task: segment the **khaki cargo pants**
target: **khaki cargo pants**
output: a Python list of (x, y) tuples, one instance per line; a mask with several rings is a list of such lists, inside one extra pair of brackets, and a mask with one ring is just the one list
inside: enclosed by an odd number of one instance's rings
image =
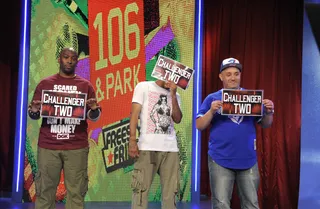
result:
[(160, 176), (161, 187), (162, 197), (162, 209), (176, 209), (176, 196), (178, 192), (179, 188), (179, 182), (180, 178), (179, 171), (179, 159), (178, 152), (170, 152), (148, 151), (140, 151), (139, 156), (134, 164), (134, 168), (132, 176), (132, 184), (131, 186), (133, 190), (132, 201), (132, 209), (148, 209), (148, 193), (154, 177), (157, 172)]
[(87, 167), (89, 148), (86, 148), (74, 150), (51, 150), (38, 147), (38, 154), (37, 158), (38, 162), (38, 172), (35, 177), (36, 195), (35, 209), (55, 209), (56, 205), (55, 200), (57, 187), (60, 181), (60, 175), (62, 168), (64, 171), (64, 181), (67, 192), (66, 209), (84, 209), (84, 198), (88, 189), (88, 182)]

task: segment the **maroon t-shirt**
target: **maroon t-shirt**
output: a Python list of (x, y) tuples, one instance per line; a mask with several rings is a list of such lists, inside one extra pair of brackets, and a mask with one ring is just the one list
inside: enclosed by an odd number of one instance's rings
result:
[[(42, 148), (58, 150), (64, 150), (77, 149), (84, 148), (88, 146), (88, 135), (87, 131), (88, 125), (86, 120), (74, 119), (50, 118), (43, 118), (42, 123), (39, 134), (38, 146)], [(33, 100), (41, 100), (42, 94), (42, 90), (49, 90), (72, 93), (87, 93), (87, 99), (95, 98), (95, 92), (93, 87), (89, 81), (76, 75), (74, 78), (67, 78), (63, 77), (58, 74), (55, 74), (40, 81), (35, 90)], [(88, 106), (85, 114), (87, 114)]]

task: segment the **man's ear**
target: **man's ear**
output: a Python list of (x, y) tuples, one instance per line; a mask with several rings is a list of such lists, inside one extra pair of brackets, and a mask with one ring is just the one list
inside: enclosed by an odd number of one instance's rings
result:
[(220, 72), (219, 77), (222, 82), (222, 74)]

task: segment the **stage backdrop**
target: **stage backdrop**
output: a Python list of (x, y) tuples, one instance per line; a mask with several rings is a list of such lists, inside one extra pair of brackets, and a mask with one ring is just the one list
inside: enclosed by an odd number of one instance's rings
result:
[[(29, 101), (30, 102), (37, 84), (42, 79), (58, 72), (59, 68), (57, 61), (60, 50), (65, 47), (74, 47), (79, 53), (79, 62), (76, 70), (77, 74), (91, 81), (97, 93), (97, 98), (103, 109), (102, 117), (98, 123), (89, 123), (88, 140), (90, 147), (88, 171), (89, 179), (89, 188), (85, 201), (131, 201), (131, 172), (133, 168), (133, 162), (128, 156), (128, 131), (131, 102), (134, 88), (139, 81), (152, 80), (151, 73), (159, 55), (164, 55), (193, 68), (194, 44), (194, 18), (195, 2), (191, 0), (111, 0), (32, 0), (32, 8), (30, 48)], [(180, 200), (185, 201), (190, 200), (192, 131), (192, 108), (193, 80), (186, 91), (178, 90), (182, 98), (182, 104), (183, 118), (182, 123), (176, 126), (180, 154), (181, 178), (179, 196)], [(25, 159), (24, 184), (25, 192), (24, 201), (35, 201), (35, 190), (34, 177), (37, 171), (37, 147), (39, 128), (41, 120), (35, 121), (28, 119)], [(158, 175), (151, 189), (149, 197), (150, 201), (161, 201), (161, 192)], [(65, 201), (66, 193), (63, 181), (63, 171), (57, 193), (57, 201)], [(109, 143), (115, 139), (117, 143)]]
[(320, 60), (320, 21), (319, 17), (320, 9), (320, 0), (305, 0), (303, 42), (302, 91), (302, 99), (301, 144), (301, 155), (300, 178), (299, 203), (299, 209), (316, 209), (320, 208), (320, 183), (319, 179), (320, 171), (320, 142), (319, 138), (320, 134), (320, 113), (319, 108), (320, 96)]

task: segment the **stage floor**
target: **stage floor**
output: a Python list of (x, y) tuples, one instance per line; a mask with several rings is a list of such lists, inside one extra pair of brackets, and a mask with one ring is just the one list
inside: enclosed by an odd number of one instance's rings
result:
[[(92, 209), (130, 209), (130, 203), (118, 202), (104, 202), (106, 203), (98, 202), (90, 202), (86, 203), (85, 208)], [(12, 203), (10, 199), (6, 198), (0, 198), (0, 209), (33, 209), (35, 204), (31, 203)], [(210, 209), (210, 201), (208, 200), (204, 200), (206, 201), (201, 201), (198, 205), (190, 203), (178, 203), (177, 205), (177, 209)], [(160, 203), (150, 203), (148, 209), (161, 209), (161, 207)], [(65, 209), (64, 204), (57, 204), (55, 209)]]

